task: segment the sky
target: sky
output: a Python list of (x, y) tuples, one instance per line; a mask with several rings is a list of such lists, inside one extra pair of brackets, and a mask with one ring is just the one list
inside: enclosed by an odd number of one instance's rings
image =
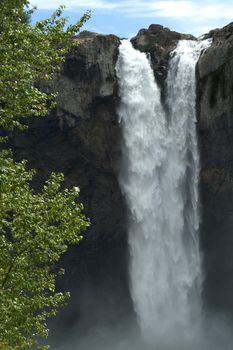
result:
[(147, 28), (151, 24), (160, 24), (173, 30), (184, 33), (189, 33), (198, 37), (212, 29), (221, 27), (233, 21), (233, 0), (152, 0), (31, 0), (31, 5), (36, 5), (37, 9), (33, 16), (32, 22), (49, 17), (53, 11), (61, 4), (67, 6), (63, 16), (68, 16), (70, 24), (76, 22), (84, 12), (86, 10), (92, 10), (92, 16), (83, 29), (105, 34), (115, 34), (122, 38), (128, 38), (134, 36), (142, 28)]

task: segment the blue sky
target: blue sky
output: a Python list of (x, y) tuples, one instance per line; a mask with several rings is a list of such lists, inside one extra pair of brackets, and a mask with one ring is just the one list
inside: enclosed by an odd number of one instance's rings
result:
[(38, 9), (33, 16), (33, 21), (45, 18), (51, 15), (52, 11), (62, 4), (66, 6), (64, 15), (68, 17), (70, 22), (73, 23), (78, 19), (85, 10), (92, 9), (92, 16), (86, 25), (84, 29), (106, 34), (115, 34), (121, 37), (132, 37), (142, 28), (146, 28), (151, 24), (160, 24), (173, 30), (185, 33), (190, 33), (198, 36), (207, 32), (212, 29), (226, 25), (233, 20), (233, 0), (152, 0), (30, 0), (32, 5), (36, 5)]

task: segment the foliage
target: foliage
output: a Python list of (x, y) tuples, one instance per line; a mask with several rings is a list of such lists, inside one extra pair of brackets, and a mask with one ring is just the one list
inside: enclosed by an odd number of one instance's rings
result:
[(55, 272), (53, 268), (62, 253), (66, 251), (69, 244), (76, 244), (81, 240), (80, 232), (86, 228), (88, 223), (82, 212), (83, 206), (76, 202), (78, 188), (60, 191), (61, 182), (64, 177), (60, 174), (52, 174), (41, 192), (36, 194), (28, 185), (34, 173), (25, 171), (25, 162), (15, 163), (8, 151), (3, 151), (0, 156), (1, 167), (0, 172), (0, 228), (1, 232), (0, 241), (1, 252), (0, 257), (0, 329), (1, 349), (9, 345), (14, 349), (27, 349), (31, 347), (36, 348), (36, 341), (33, 335), (48, 336), (45, 321), (48, 316), (54, 315), (56, 311), (64, 302), (68, 295), (55, 292), (55, 276), (63, 271)]
[(41, 92), (37, 87), (35, 82), (41, 80), (47, 80), (51, 78), (52, 74), (60, 68), (65, 55), (72, 45), (77, 45), (77, 41), (70, 39), (81, 27), (90, 16), (89, 12), (85, 13), (81, 19), (77, 24), (68, 26), (65, 31), (66, 19), (61, 16), (63, 7), (59, 8), (49, 19), (38, 22), (34, 27), (25, 21), (25, 7), (29, 1), (19, 0), (4, 0), (0, 2), (0, 21), (1, 25), (0, 46), (0, 57), (1, 61), (0, 70), (0, 126), (9, 129), (22, 126), (20, 119), (32, 116), (43, 116), (47, 114), (49, 108), (54, 106), (53, 102), (56, 94)]
[[(62, 188), (63, 174), (52, 174), (40, 193), (36, 192), (29, 186), (35, 172), (26, 170), (26, 161), (16, 163), (13, 159), (12, 152), (8, 150), (0, 150), (0, 312), (0, 349), (7, 350), (46, 349), (46, 346), (40, 346), (37, 340), (41, 337), (47, 337), (48, 333), (46, 318), (56, 314), (57, 310), (65, 303), (69, 293), (58, 293), (55, 289), (56, 276), (64, 271), (56, 271), (55, 264), (67, 249), (69, 245), (78, 243), (82, 237), (81, 233), (90, 224), (82, 212), (83, 206), (77, 201), (78, 193), (78, 187), (68, 190)], [(45, 79), (51, 79), (53, 73), (59, 70), (65, 55), (74, 43), (71, 38), (91, 15), (86, 12), (77, 24), (69, 26), (65, 29), (66, 21), (62, 16), (62, 8), (58, 9), (50, 19), (39, 22), (34, 26), (30, 25), (27, 20), (28, 2), (21, 0), (0, 0), (0, 128), (7, 130), (12, 130), (16, 128), (25, 129), (21, 119), (31, 116), (45, 116), (54, 104), (55, 94), (42, 92), (37, 87), (37, 81)]]

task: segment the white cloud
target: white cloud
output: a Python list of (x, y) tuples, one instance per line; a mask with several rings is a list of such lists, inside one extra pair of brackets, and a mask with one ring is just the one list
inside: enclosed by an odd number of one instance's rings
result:
[(188, 19), (197, 21), (205, 19), (207, 20), (223, 18), (228, 19), (233, 19), (233, 8), (231, 4), (227, 2), (220, 4), (215, 1), (212, 2), (208, 1), (182, 0), (174, 0), (152, 1), (130, 0), (128, 1), (120, 1), (116, 7), (120, 11), (124, 11), (126, 15), (133, 17), (146, 17), (150, 18), (157, 17), (165, 18), (182, 19)]
[(199, 19), (216, 19), (220, 18), (233, 19), (233, 6), (227, 1), (221, 4), (215, 0), (214, 1), (182, 0), (158, 0), (160, 1), (152, 0), (121, 0), (117, 1), (105, 0), (50, 0), (52, 1), (44, 0), (31, 0), (31, 5), (37, 5), (39, 9), (56, 9), (61, 3), (66, 6), (67, 10), (91, 9), (114, 10), (121, 12), (126, 16), (135, 17), (145, 17), (152, 18), (156, 17), (173, 18), (183, 18), (181, 19), (189, 18), (196, 21)]
[(80, 8), (91, 9), (101, 9), (110, 10), (114, 9), (118, 7), (118, 3), (110, 2), (112, 1), (98, 0), (54, 0), (50, 1), (46, 0), (31, 0), (30, 2), (34, 7), (34, 5), (38, 7), (38, 9), (42, 10), (44, 9), (48, 10), (52, 10), (58, 8), (59, 5), (65, 5), (67, 10), (79, 10)]
[(161, 1), (135, 1), (122, 1), (119, 9), (127, 15), (131, 17), (147, 17), (151, 18), (155, 17), (176, 18), (189, 16), (192, 12), (194, 7), (192, 2), (184, 0), (178, 1), (171, 0)]
[(31, 5), (37, 5), (38, 9), (43, 9), (50, 10), (55, 9), (62, 3), (65, 5), (67, 10), (75, 12), (81, 9), (85, 10), (89, 9), (105, 11), (110, 17), (112, 11), (116, 17), (117, 16), (136, 18), (147, 18), (156, 24), (156, 19), (170, 19), (171, 21), (179, 21), (178, 23), (183, 27), (188, 29), (193, 28), (189, 31), (195, 34), (203, 32), (208, 32), (210, 28), (218, 27), (225, 24), (233, 19), (233, 11), (232, 0), (222, 0), (222, 3), (218, 0), (50, 0), (31, 0)]

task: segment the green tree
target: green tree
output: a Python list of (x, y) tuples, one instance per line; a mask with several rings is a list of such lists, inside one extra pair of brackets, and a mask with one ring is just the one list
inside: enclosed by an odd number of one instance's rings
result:
[[(69, 245), (78, 243), (82, 237), (82, 231), (88, 227), (89, 222), (82, 212), (84, 207), (77, 200), (79, 189), (75, 187), (69, 190), (62, 187), (63, 174), (52, 174), (40, 192), (35, 192), (30, 185), (35, 171), (28, 171), (26, 161), (15, 162), (11, 151), (2, 149), (0, 153), (0, 350), (48, 349), (39, 344), (40, 337), (47, 338), (48, 330), (46, 323), (47, 318), (56, 314), (59, 308), (65, 304), (69, 294), (56, 292), (55, 283), (57, 275), (64, 274), (63, 270), (56, 271), (55, 266), (60, 257), (67, 249)], [(1, 0), (0, 6), (0, 128), (7, 130), (12, 130), (16, 128), (25, 129), (23, 118), (34, 116), (45, 116), (54, 105), (56, 94), (42, 92), (36, 87), (39, 80), (50, 79), (54, 73), (58, 71), (67, 52), (72, 46), (78, 44), (72, 38), (91, 14), (87, 11), (77, 24), (66, 27), (66, 21), (62, 16), (62, 8), (58, 9), (51, 18), (40, 22), (33, 26), (26, 21), (28, 1), (19, 0)], [(0, 142), (5, 142), (3, 137)]]

